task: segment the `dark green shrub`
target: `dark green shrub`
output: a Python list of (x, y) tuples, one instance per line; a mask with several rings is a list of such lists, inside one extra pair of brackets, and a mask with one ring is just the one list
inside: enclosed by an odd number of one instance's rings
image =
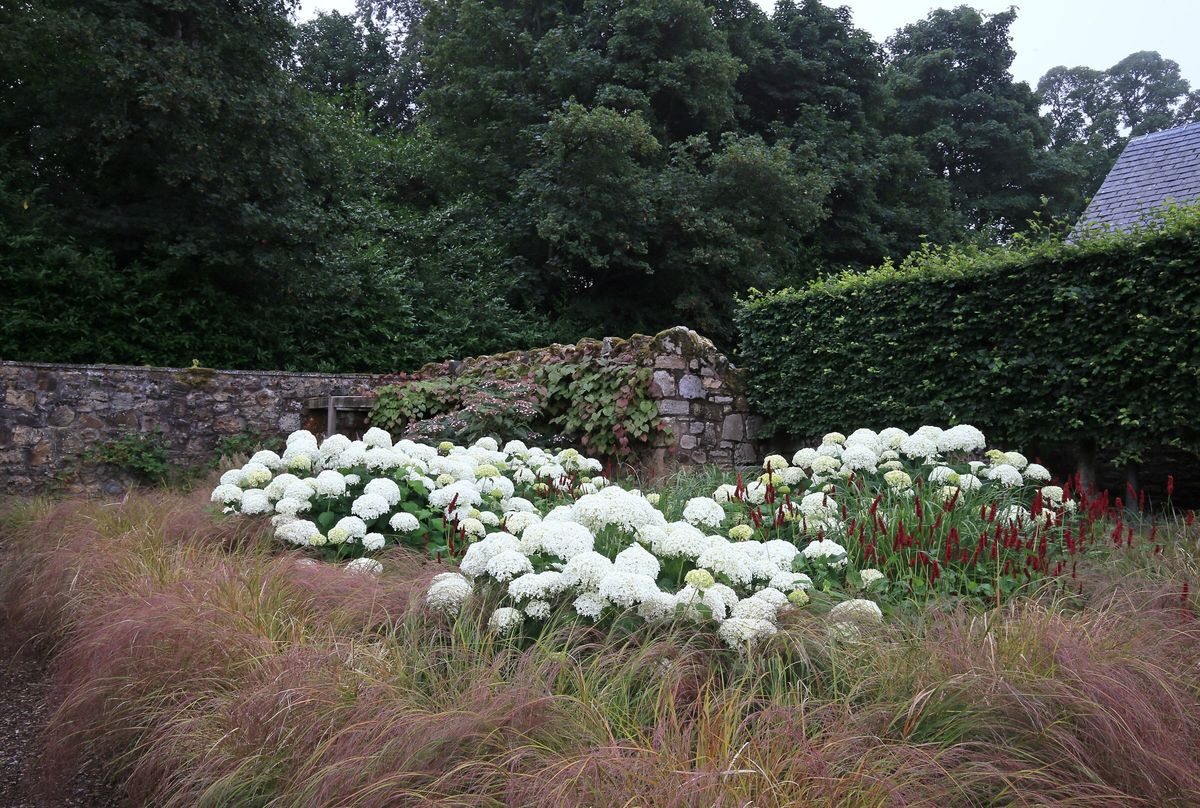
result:
[(864, 426), (972, 423), (995, 441), (1023, 447), (1074, 442), (1093, 447), (1118, 464), (1137, 460), (1150, 448), (1167, 445), (1198, 453), (1200, 443), (1200, 210), (1169, 211), (1161, 226), (1128, 235), (1098, 235), (1075, 243), (1020, 241), (1009, 247), (984, 251), (924, 250), (897, 267), (889, 264), (862, 275), (848, 274), (814, 283), (805, 289), (753, 295), (740, 307), (741, 360), (748, 372), (751, 398), (775, 431), (804, 436)]

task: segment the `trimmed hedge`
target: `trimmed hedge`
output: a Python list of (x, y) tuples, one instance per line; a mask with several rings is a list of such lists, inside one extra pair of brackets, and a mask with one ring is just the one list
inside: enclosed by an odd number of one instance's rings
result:
[(1170, 211), (1159, 226), (1128, 235), (1098, 235), (1076, 244), (1026, 241), (988, 251), (927, 249), (897, 266), (888, 264), (865, 274), (846, 274), (814, 283), (803, 289), (754, 294), (740, 304), (741, 361), (748, 373), (751, 399), (776, 433), (809, 436), (866, 425), (914, 428), (923, 424), (971, 423), (985, 430), (991, 441), (1021, 448), (1078, 443), (1119, 464), (1138, 461), (1149, 450), (1166, 444), (1200, 455), (1200, 209)]

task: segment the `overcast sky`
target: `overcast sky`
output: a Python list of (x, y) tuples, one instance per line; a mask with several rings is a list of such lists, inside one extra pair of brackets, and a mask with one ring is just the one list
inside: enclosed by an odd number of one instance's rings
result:
[[(1084, 65), (1099, 69), (1110, 67), (1126, 55), (1139, 50), (1156, 50), (1180, 64), (1183, 74), (1195, 88), (1200, 82), (1200, 0), (1023, 0), (970, 0), (966, 3), (987, 12), (1001, 11), (1011, 5), (1018, 5), (1018, 18), (1012, 29), (1017, 56), (1013, 69), (1015, 77), (1035, 85), (1048, 68), (1062, 64), (1069, 66)], [(831, 0), (827, 5), (847, 5), (853, 10), (855, 22), (881, 42), (902, 25), (925, 16), (933, 7), (959, 5), (956, 0), (941, 3), (922, 0)], [(353, 11), (354, 0), (302, 0), (302, 19), (323, 10)], [(775, 0), (757, 0), (769, 12)]]

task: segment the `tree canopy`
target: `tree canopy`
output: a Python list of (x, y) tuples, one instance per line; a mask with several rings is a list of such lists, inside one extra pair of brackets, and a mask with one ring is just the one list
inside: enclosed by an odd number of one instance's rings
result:
[(997, 242), (1024, 230), (1032, 216), (1075, 217), (1130, 137), (1200, 118), (1200, 100), (1170, 58), (1138, 51), (1108, 69), (1056, 66), (1033, 88), (1011, 77), (1013, 10), (989, 15), (965, 6), (935, 10), (880, 44), (856, 26), (850, 12), (815, 0), (779, 0), (771, 15), (749, 0), (359, 0), (356, 11), (296, 22), (296, 0), (248, 0), (235, 4), (185, 0), (25, 0), (0, 6), (0, 276), (7, 293), (0, 354), (10, 358), (262, 367), (395, 370), (446, 356), (687, 324), (729, 344), (734, 296), (902, 258), (927, 242)]

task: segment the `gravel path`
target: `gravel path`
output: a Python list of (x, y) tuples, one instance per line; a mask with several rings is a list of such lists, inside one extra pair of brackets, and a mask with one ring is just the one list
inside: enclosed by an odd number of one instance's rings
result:
[(23, 655), (15, 655), (6, 662), (0, 662), (0, 775), (0, 808), (115, 808), (120, 804), (110, 786), (104, 782), (98, 766), (92, 766), (73, 782), (62, 796), (49, 802), (37, 799), (26, 787), (23, 779), (36, 773), (36, 739), (49, 714), (45, 696), (46, 665), (44, 660), (30, 659)]

